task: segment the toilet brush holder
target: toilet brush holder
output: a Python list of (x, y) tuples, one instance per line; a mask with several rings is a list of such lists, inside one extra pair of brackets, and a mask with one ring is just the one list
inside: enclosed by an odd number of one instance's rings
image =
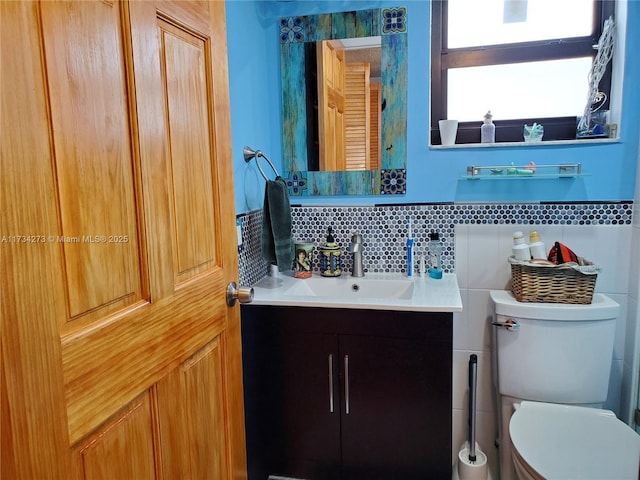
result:
[(490, 480), (487, 460), (487, 456), (479, 448), (479, 447), (476, 441), (475, 456), (475, 461), (470, 460), (470, 454), (469, 443), (465, 442), (458, 454), (457, 465), (457, 479), (462, 480)]
[(480, 450), (478, 444), (475, 440), (476, 416), (475, 418), (476, 408), (477, 366), (477, 355), (471, 354), (469, 360), (469, 416), (468, 420), (469, 432), (468, 440), (462, 446), (458, 454), (457, 463), (457, 467), (453, 469), (453, 480), (491, 480), (491, 475), (489, 471), (486, 454)]

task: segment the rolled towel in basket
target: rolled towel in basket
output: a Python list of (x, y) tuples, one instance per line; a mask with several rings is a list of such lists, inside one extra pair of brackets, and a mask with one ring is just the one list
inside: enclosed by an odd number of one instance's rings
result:
[(551, 249), (549, 253), (548, 260), (552, 262), (557, 265), (565, 263), (575, 262), (579, 265), (583, 265), (582, 259), (576, 255), (573, 251), (563, 244), (556, 241), (554, 245)]

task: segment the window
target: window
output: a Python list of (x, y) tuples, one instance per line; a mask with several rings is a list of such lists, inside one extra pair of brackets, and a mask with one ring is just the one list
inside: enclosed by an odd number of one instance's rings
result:
[[(438, 120), (452, 118), (459, 120), (457, 143), (479, 143), (482, 120), (487, 111), (491, 110), (496, 128), (496, 142), (518, 142), (523, 140), (523, 125), (536, 122), (544, 125), (544, 140), (575, 139), (577, 119), (584, 112), (588, 95), (588, 74), (596, 53), (595, 47), (601, 35), (604, 20), (613, 14), (614, 2), (606, 0), (447, 0), (432, 1), (431, 69), (431, 144), (440, 144)], [(610, 65), (598, 88), (607, 95), (600, 110), (607, 110), (610, 85)]]

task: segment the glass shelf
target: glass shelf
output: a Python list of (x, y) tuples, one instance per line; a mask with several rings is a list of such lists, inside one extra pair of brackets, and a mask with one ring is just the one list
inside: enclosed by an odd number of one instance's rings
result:
[(445, 145), (435, 145), (429, 144), (429, 149), (445, 151), (454, 150), (482, 149), (511, 148), (539, 148), (563, 146), (577, 146), (575, 147), (596, 146), (606, 144), (613, 144), (621, 142), (617, 136), (612, 138), (588, 138), (565, 140), (544, 140), (541, 142), (507, 142), (485, 143), (476, 143)]
[(582, 172), (581, 163), (573, 164), (543, 165), (533, 165), (517, 166), (513, 165), (505, 166), (479, 166), (473, 165), (467, 166), (467, 173), (462, 178), (473, 180), (485, 179), (490, 180), (508, 180), (525, 179), (576, 178), (586, 175)]

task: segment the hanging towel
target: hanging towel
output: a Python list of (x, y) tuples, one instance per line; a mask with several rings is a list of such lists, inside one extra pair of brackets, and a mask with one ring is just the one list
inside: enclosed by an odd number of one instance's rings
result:
[(279, 176), (273, 181), (267, 180), (265, 187), (265, 192), (263, 212), (263, 224), (261, 241), (263, 258), (270, 264), (277, 264), (279, 272), (292, 269), (294, 254), (294, 243), (292, 239), (292, 228), (291, 211), (287, 186), (283, 178)]

